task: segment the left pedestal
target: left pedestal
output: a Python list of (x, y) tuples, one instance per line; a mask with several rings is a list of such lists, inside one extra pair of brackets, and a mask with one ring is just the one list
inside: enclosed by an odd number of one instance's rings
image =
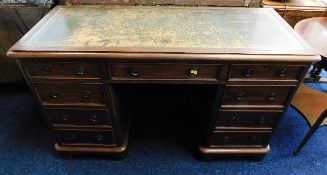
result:
[(89, 62), (84, 60), (76, 61), (72, 61), (66, 60), (61, 62), (53, 61), (42, 61), (35, 62), (31, 59), (23, 62), (18, 61), (31, 90), (37, 98), (43, 115), (54, 133), (56, 140), (55, 149), (61, 154), (105, 154), (117, 158), (124, 158), (127, 152), (128, 134), (128, 122), (124, 123), (119, 116), (119, 113), (111, 85), (107, 81), (106, 67), (95, 61)]

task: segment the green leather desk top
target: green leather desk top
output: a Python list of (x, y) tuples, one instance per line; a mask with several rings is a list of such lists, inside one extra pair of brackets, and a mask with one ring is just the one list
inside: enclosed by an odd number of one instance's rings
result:
[(150, 53), (154, 52), (167, 53), (214, 53), (218, 54), (222, 53), (241, 54), (273, 54), (312, 55), (311, 49), (303, 41), (281, 17), (272, 9), (244, 8), (221, 8), (187, 7), (148, 7), (134, 6), (130, 7), (100, 6), (57, 6), (14, 46), (11, 50), (15, 52), (20, 51), (35, 51), (92, 52), (142, 52)]

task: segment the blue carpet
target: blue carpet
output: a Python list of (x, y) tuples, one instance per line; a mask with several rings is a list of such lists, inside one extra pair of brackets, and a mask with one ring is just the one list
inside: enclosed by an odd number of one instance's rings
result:
[[(273, 137), (270, 145), (271, 151), (262, 162), (255, 162), (247, 160), (220, 160), (213, 162), (201, 162), (194, 158), (191, 151), (177, 140), (164, 136), (159, 138), (150, 134), (143, 138), (139, 138), (131, 139), (129, 154), (127, 159), (122, 161), (116, 161), (98, 157), (78, 158), (67, 160), (59, 158), (55, 152), (53, 146), (54, 141), (45, 123), (40, 116), (38, 108), (31, 94), (27, 91), (0, 92), (0, 174), (115, 174), (226, 174), (256, 174), (260, 175), (267, 174), (295, 174), (299, 175), (304, 174), (327, 174), (327, 128), (320, 128), (304, 148), (300, 155), (296, 157), (291, 154), (309, 129), (304, 120), (294, 109), (289, 108)], [(318, 89), (324, 85), (313, 85)], [(327, 89), (325, 84), (323, 89)]]

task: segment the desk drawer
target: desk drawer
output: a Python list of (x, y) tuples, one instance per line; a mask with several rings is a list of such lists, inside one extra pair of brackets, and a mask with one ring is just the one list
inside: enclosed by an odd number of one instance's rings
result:
[(267, 127), (272, 128), (277, 120), (278, 120), (282, 113), (282, 111), (258, 111), (254, 110), (248, 111), (243, 111), (225, 110), (221, 110), (218, 115), (216, 123), (216, 127)]
[(106, 104), (105, 101), (103, 86), (102, 84), (69, 84), (49, 83), (38, 83), (34, 85), (35, 89), (38, 96), (43, 105), (69, 104), (70, 105), (98, 105), (102, 106)]
[(261, 107), (268, 106), (282, 107), (284, 106), (289, 95), (296, 86), (291, 86), (293, 85), (288, 86), (268, 85), (227, 85), (224, 94), (222, 102), (222, 107), (232, 107), (233, 104), (239, 107), (253, 106), (263, 106)]
[(264, 147), (268, 144), (270, 136), (271, 136), (271, 132), (267, 131), (263, 131), (259, 132), (255, 131), (232, 131), (234, 132), (228, 131), (214, 131), (212, 137), (211, 142), (211, 146), (214, 147), (224, 146), (239, 147), (251, 146)]
[(249, 81), (276, 80), (285, 80), (298, 81), (302, 73), (305, 69), (307, 65), (284, 65), (262, 64), (246, 64), (248, 65), (240, 64), (232, 64), (229, 76), (229, 81)]
[(113, 145), (115, 144), (114, 139), (113, 132), (109, 130), (70, 130), (66, 129), (68, 130), (56, 130), (56, 133), (58, 137), (60, 144), (98, 144), (109, 145)]
[(109, 67), (111, 78), (113, 80), (192, 80), (213, 81), (217, 81), (222, 75), (219, 76), (221, 68), (221, 65), (191, 64), (110, 64)]
[(67, 62), (23, 62), (22, 65), (28, 77), (32, 79), (99, 79), (101, 78), (100, 73), (100, 69), (97, 63), (73, 62), (75, 63)]
[(111, 125), (109, 114), (109, 111), (104, 109), (47, 109), (47, 115), (48, 113), (50, 119), (54, 125), (83, 125), (87, 126), (102, 125)]

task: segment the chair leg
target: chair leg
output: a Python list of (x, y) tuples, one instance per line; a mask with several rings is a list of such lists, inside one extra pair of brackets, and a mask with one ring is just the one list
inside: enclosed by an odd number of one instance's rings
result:
[(296, 156), (299, 155), (300, 151), (302, 150), (304, 146), (315, 132), (318, 128), (319, 126), (319, 125), (316, 127), (312, 127), (308, 133), (307, 133), (305, 137), (297, 148), (293, 154)]
[(311, 71), (310, 72), (311, 76), (310, 74), (311, 78), (312, 78), (316, 81), (319, 81), (321, 77), (320, 75), (322, 71), (322, 69), (326, 69), (326, 62), (323, 58), (322, 60), (318, 62), (313, 64), (313, 67)]
[(319, 127), (324, 120), (327, 116), (327, 108), (320, 116), (313, 126), (311, 127), (309, 132), (307, 133), (305, 137), (297, 148), (293, 154), (296, 156), (299, 155), (300, 151), (302, 150), (304, 146), (315, 132)]

